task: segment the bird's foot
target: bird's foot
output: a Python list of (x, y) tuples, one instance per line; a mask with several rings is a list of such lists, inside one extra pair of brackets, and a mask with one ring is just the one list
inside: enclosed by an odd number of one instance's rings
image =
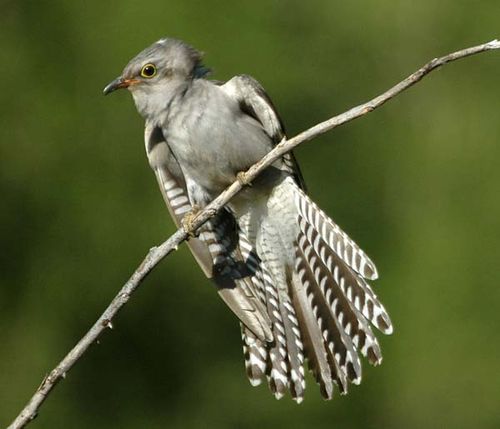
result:
[(236, 177), (239, 183), (243, 186), (251, 186), (251, 181), (248, 177), (246, 172), (242, 171), (241, 171), (236, 174)]
[(181, 221), (181, 224), (184, 230), (189, 237), (196, 237), (200, 234), (196, 230), (195, 225), (194, 227), (194, 222), (197, 216), (201, 212), (201, 208), (197, 205), (193, 205), (190, 211), (185, 214)]

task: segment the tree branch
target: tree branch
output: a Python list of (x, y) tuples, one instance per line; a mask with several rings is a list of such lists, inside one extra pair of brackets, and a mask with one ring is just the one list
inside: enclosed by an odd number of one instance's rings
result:
[[(279, 158), (300, 144), (341, 125), (351, 121), (372, 111), (419, 81), (430, 72), (450, 62), (489, 50), (500, 49), (500, 43), (497, 39), (487, 43), (458, 51), (430, 61), (414, 73), (382, 94), (367, 102), (318, 124), (288, 140), (284, 140), (280, 143), (270, 152), (245, 172), (242, 179), (236, 181), (231, 185), (197, 215), (192, 224), (194, 228), (198, 228), (205, 222), (212, 217), (224, 206), (241, 190), (243, 182), (248, 183)], [(152, 248), (140, 265), (92, 327), (55, 368), (44, 379), (30, 400), (13, 422), (7, 429), (18, 429), (24, 427), (35, 418), (40, 407), (55, 386), (66, 374), (106, 329), (112, 327), (112, 320), (126, 303), (144, 279), (162, 259), (178, 248), (178, 245), (188, 238), (188, 234), (181, 228), (174, 233), (170, 238), (157, 247)]]

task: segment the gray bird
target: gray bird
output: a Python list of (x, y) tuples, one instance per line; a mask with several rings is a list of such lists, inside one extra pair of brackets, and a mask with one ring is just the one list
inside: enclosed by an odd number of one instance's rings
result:
[[(365, 253), (306, 195), (304, 181), (293, 154), (289, 153), (270, 167), (249, 186), (245, 187), (221, 212), (200, 228), (198, 236), (190, 239), (188, 244), (195, 258), (207, 276), (213, 279), (221, 297), (240, 320), (247, 375), (252, 385), (259, 385), (265, 378), (278, 400), (289, 390), (293, 399), (302, 402), (305, 387), (304, 362), (306, 358), (324, 398), (331, 399), (335, 383), (342, 394), (347, 392), (348, 381), (358, 385), (362, 378), (359, 352), (375, 365), (382, 362), (381, 350), (370, 323), (387, 335), (393, 332), (389, 315), (367, 282), (378, 277), (375, 266)], [(224, 83), (207, 80), (208, 69), (202, 64), (202, 54), (182, 41), (165, 38), (148, 47), (129, 62), (122, 74), (104, 89), (104, 95), (126, 87), (132, 94), (138, 111), (145, 120), (145, 145), (149, 163), (155, 173), (168, 209), (176, 224), (190, 230), (193, 216), (235, 180), (246, 178), (241, 173), (261, 158), (284, 138), (283, 126), (273, 104), (260, 84), (250, 76), (239, 75)]]

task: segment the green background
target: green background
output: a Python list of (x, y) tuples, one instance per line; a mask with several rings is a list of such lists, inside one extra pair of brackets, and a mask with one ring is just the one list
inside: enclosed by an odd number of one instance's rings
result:
[[(500, 284), (500, 168), (500, 52), (482, 54), (447, 66), (375, 112), (300, 147), (297, 154), (313, 197), (377, 262), (381, 277), (374, 287), (389, 310), (396, 328), (394, 336), (381, 338), (385, 362), (377, 369), (364, 365), (364, 382), (347, 396), (324, 402), (310, 378), (304, 403), (298, 406), (288, 398), (276, 402), (265, 386), (251, 388), (244, 374), (238, 325), (199, 270), (184, 245), (158, 267), (101, 339), (68, 375), (43, 406), (34, 428), (406, 428), (500, 428)], [(103, 98), (101, 90), (139, 50), (165, 35), (181, 38), (206, 52), (206, 64), (214, 69), (214, 78), (223, 79), (246, 72), (262, 82), (280, 111), (290, 136), (380, 93), (435, 56), (500, 37), (500, 1), (251, 1), (21, 1), (3, 1), (0, 16), (0, 244), (0, 426), (6, 426), (23, 406), (45, 374), (58, 362), (95, 320), (150, 247), (168, 237), (174, 230), (144, 155), (143, 124), (126, 92)]]

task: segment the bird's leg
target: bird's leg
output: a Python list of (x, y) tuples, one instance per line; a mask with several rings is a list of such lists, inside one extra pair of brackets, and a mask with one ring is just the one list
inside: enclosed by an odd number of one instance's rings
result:
[(193, 223), (196, 217), (201, 211), (201, 207), (193, 203), (191, 210), (187, 212), (181, 220), (181, 224), (184, 230), (188, 235), (190, 237), (197, 237), (199, 234), (194, 227)]
[(246, 172), (242, 171), (241, 171), (236, 174), (236, 177), (239, 182), (242, 186), (251, 186), (251, 180), (248, 179), (247, 174)]

